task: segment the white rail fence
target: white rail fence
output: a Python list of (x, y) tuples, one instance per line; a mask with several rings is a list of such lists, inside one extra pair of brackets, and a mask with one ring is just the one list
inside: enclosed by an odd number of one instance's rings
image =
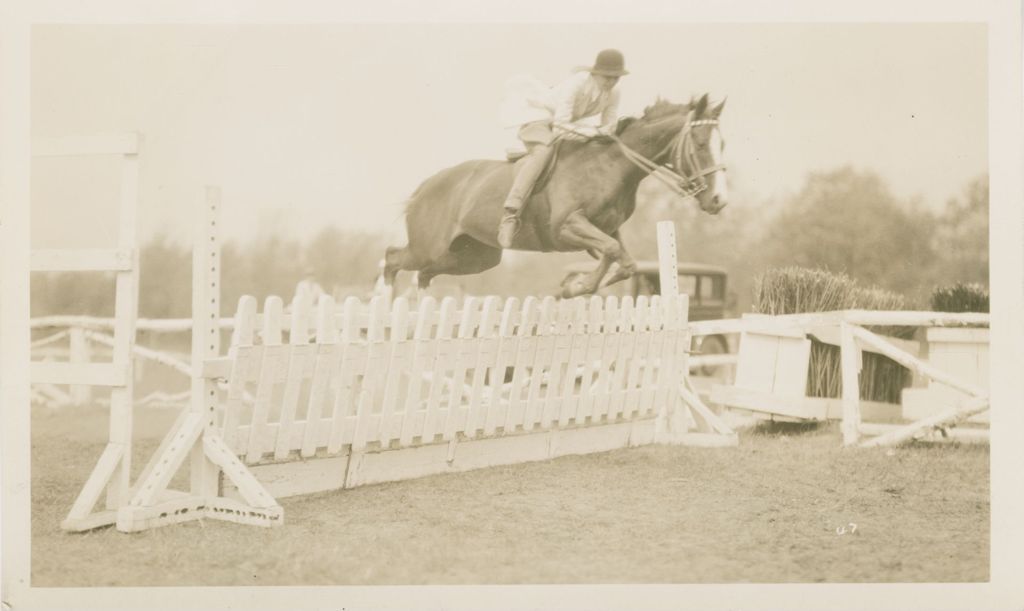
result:
[[(867, 446), (897, 443), (913, 439), (986, 440), (988, 431), (963, 424), (987, 423), (988, 399), (988, 314), (971, 313), (957, 314), (931, 312), (850, 310), (834, 312), (772, 316), (749, 316), (737, 321), (716, 321), (705, 325), (705, 329), (721, 332), (740, 330), (741, 337), (734, 383), (715, 387), (710, 395), (713, 403), (764, 414), (772, 418), (809, 421), (841, 420), (844, 445), (858, 444), (863, 436), (875, 436), (861, 443)], [(860, 398), (860, 377), (864, 352), (883, 355), (919, 376), (924, 387), (903, 389), (901, 404), (870, 402)], [(806, 396), (811, 339), (840, 348), (842, 396), (832, 399)], [(866, 327), (917, 327), (924, 330), (917, 341), (879, 335)]]

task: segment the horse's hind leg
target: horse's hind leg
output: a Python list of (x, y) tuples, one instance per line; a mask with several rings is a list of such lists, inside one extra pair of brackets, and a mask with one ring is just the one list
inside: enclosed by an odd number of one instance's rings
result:
[(413, 270), (417, 269), (412, 260), (411, 254), (407, 247), (387, 247), (385, 252), (383, 276), (386, 286), (393, 286), (398, 272), (404, 270)]

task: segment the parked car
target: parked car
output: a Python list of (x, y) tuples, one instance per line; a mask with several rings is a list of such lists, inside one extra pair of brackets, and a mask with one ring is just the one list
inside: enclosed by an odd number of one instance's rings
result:
[[(679, 290), (689, 296), (689, 321), (711, 320), (727, 318), (726, 313), (730, 306), (727, 297), (728, 274), (724, 268), (709, 264), (680, 261), (677, 265), (678, 272)], [(637, 273), (629, 279), (598, 290), (598, 294), (604, 296), (614, 295), (619, 297), (661, 294), (658, 261), (639, 261), (637, 265)], [(723, 335), (710, 335), (694, 338), (692, 349), (694, 354), (722, 354), (731, 352), (727, 337)], [(584, 261), (567, 266), (563, 283), (573, 276), (594, 270), (595, 262)], [(704, 375), (715, 375), (717, 367), (703, 367), (700, 373)]]

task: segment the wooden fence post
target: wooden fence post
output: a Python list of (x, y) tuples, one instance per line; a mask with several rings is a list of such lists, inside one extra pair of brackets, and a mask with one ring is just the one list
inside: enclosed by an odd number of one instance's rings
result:
[[(76, 364), (86, 364), (90, 362), (91, 356), (91, 352), (85, 329), (80, 327), (71, 327), (69, 330), (69, 362)], [(92, 398), (92, 386), (88, 385), (71, 385), (69, 394), (71, 399), (71, 404), (75, 406), (82, 406), (88, 404)]]
[(843, 442), (845, 446), (855, 445), (859, 439), (860, 419), (859, 377), (862, 364), (861, 351), (856, 341), (852, 326), (844, 321), (840, 326), (840, 330), (842, 382), (842, 428)]

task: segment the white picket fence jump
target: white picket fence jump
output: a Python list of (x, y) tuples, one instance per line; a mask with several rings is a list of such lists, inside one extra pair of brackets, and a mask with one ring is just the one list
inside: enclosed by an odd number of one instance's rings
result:
[[(33, 326), (40, 328), (67, 328), (32, 342), (33, 359), (40, 362), (64, 362), (84, 364), (109, 360), (114, 343), (114, 337), (98, 329), (112, 329), (115, 323), (114, 319), (79, 316), (55, 316), (33, 319)], [(90, 385), (75, 385), (66, 390), (53, 384), (37, 383), (32, 385), (32, 403), (53, 409), (109, 402), (102, 397), (95, 399)], [(191, 377), (192, 369), (187, 357), (177, 353), (149, 348), (133, 341), (130, 347), (130, 354), (135, 360), (134, 373), (137, 381), (143, 374), (145, 362), (157, 363), (186, 377)], [(135, 407), (171, 408), (187, 405), (190, 394), (189, 390), (173, 393), (156, 390), (133, 400)], [(192, 330), (192, 320), (164, 319), (139, 319), (137, 329), (169, 334)], [(737, 362), (737, 354), (690, 355), (687, 366), (691, 371), (710, 366), (733, 365)], [(286, 309), (281, 322), (282, 328), (288, 328), (293, 315)], [(224, 329), (234, 329), (234, 318), (223, 318), (220, 326)], [(690, 336), (701, 335), (701, 328), (691, 323)], [(369, 322), (368, 313), (357, 314), (364, 325)]]
[[(242, 299), (236, 319), (240, 321), (228, 359), (207, 361), (206, 376), (228, 378), (223, 440), (275, 498), (418, 476), (626, 447), (668, 440), (669, 416), (680, 404), (681, 368), (686, 357), (686, 300), (592, 298), (558, 302), (553, 299), (492, 299), (424, 299), (413, 312), (403, 298), (396, 300), (389, 311), (383, 298), (366, 303), (347, 299), (338, 315), (330, 298), (320, 300), (312, 344), (307, 339), (311, 318), (305, 320), (306, 303), (297, 302), (288, 344), (282, 342), (281, 301), (271, 298), (258, 324), (254, 299)], [(713, 444), (734, 441), (716, 431), (689, 433), (696, 422), (676, 422), (675, 442)], [(297, 465), (281, 460), (336, 457)], [(252, 406), (241, 400), (244, 389), (256, 396)], [(361, 312), (368, 313), (368, 324), (360, 324)]]
[[(116, 319), (73, 315), (39, 317), (31, 320), (32, 327), (38, 329), (64, 328), (62, 330), (32, 342), (33, 360), (41, 362), (64, 362), (84, 364), (110, 359), (114, 337), (100, 330), (112, 330), (116, 325)], [(58, 385), (46, 383), (31, 384), (32, 405), (41, 405), (53, 410), (95, 404), (109, 404), (109, 396), (94, 397), (91, 385), (76, 385), (63, 388)], [(133, 369), (136, 382), (143, 376), (145, 362), (155, 362), (187, 377), (191, 377), (191, 366), (186, 356), (177, 353), (149, 348), (133, 341), (129, 350), (135, 361)], [(190, 398), (190, 389), (171, 393), (161, 390), (155, 390), (133, 400), (133, 406), (166, 409), (187, 405)], [(137, 319), (137, 330), (160, 334), (175, 334), (191, 331), (193, 319)], [(691, 354), (687, 366), (691, 372), (707, 367), (736, 365), (737, 354)], [(704, 321), (689, 324), (689, 334), (693, 337), (718, 333), (706, 325), (717, 321)], [(227, 330), (234, 329), (234, 318), (220, 318), (220, 328)], [(291, 323), (291, 308), (286, 308), (281, 324), (286, 329)], [(369, 321), (363, 312), (363, 324)]]
[[(422, 300), (414, 311), (405, 299), (346, 300), (339, 309), (328, 296), (320, 299), (314, 318), (310, 305), (298, 299), (286, 317), (281, 299), (271, 298), (260, 315), (252, 298), (242, 298), (235, 318), (232, 344), (225, 358), (219, 351), (219, 250), (216, 237), (218, 194), (212, 191), (193, 257), (192, 399), (128, 492), (128, 499), (91, 513), (124, 449), (109, 445), (62, 527), (77, 531), (110, 524), (129, 532), (195, 519), (210, 518), (263, 526), (278, 526), (284, 517), (276, 498), (378, 482), (655, 443), (709, 446), (736, 445), (736, 436), (685, 383), (689, 341), (686, 297), (673, 290), (675, 245), (671, 223), (659, 225), (659, 245), (671, 254), (672, 269), (665, 274), (666, 297), (630, 299), (468, 299)], [(170, 480), (188, 461), (190, 474), (188, 491), (169, 489)]]

